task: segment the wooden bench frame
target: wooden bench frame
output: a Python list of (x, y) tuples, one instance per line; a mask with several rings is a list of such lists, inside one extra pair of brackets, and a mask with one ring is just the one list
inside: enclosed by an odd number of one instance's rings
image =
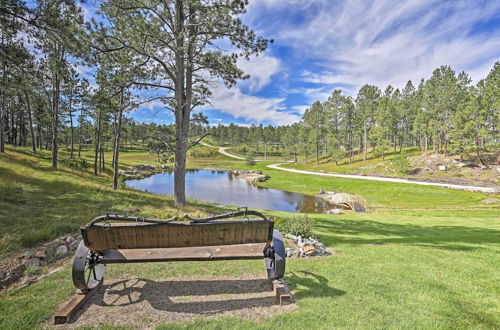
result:
[[(255, 211), (245, 210), (203, 218), (192, 218), (186, 215), (182, 218), (191, 220), (180, 222), (178, 217), (162, 220), (113, 215), (97, 217), (88, 224), (81, 227), (82, 241), (76, 251), (72, 270), (73, 284), (85, 294), (102, 283), (106, 265), (114, 263), (222, 260), (251, 259), (264, 259), (269, 280), (279, 280), (284, 276), (286, 256), (283, 238), (280, 232), (274, 228), (274, 221)], [(244, 216), (243, 220), (221, 220), (234, 218)], [(249, 219), (248, 216), (256, 216), (261, 219)], [(111, 221), (126, 221), (116, 223)]]

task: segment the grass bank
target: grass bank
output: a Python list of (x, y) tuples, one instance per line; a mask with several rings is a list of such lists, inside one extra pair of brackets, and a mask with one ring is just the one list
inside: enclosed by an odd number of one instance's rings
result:
[[(264, 186), (292, 191), (314, 194), (321, 188), (359, 193), (366, 197), (374, 208), (370, 213), (347, 213), (340, 215), (308, 215), (314, 222), (314, 231), (326, 245), (334, 250), (333, 256), (304, 260), (290, 259), (286, 276), (298, 307), (294, 312), (255, 322), (239, 318), (204, 318), (208, 311), (201, 308), (196, 320), (186, 323), (153, 324), (160, 329), (219, 329), (224, 328), (253, 329), (346, 328), (353, 329), (396, 328), (438, 329), (447, 328), (468, 328), (497, 329), (500, 324), (500, 276), (497, 268), (500, 263), (500, 224), (497, 207), (479, 203), (483, 194), (428, 187), (387, 183), (357, 182), (335, 178), (318, 178), (266, 169), (263, 163), (253, 169), (263, 169), (272, 177)], [(0, 233), (4, 251), (16, 250), (25, 232), (35, 233), (51, 227), (49, 236), (56, 232), (71, 231), (97, 214), (109, 211), (119, 211), (127, 207), (139, 207), (142, 215), (164, 216), (176, 212), (169, 198), (126, 189), (111, 191), (109, 175), (95, 177), (89, 173), (63, 168), (57, 171), (51, 169), (47, 153), (34, 157), (21, 150), (9, 148), (8, 154), (0, 156)], [(58, 304), (68, 298), (73, 291), (69, 263), (65, 269), (25, 288), (0, 294), (0, 329), (40, 328), (47, 325)], [(214, 276), (263, 276), (263, 261), (224, 261), (220, 262), (197, 262), (112, 265), (107, 269), (106, 278), (137, 278), (154, 281), (188, 278), (193, 275)], [(241, 162), (217, 156), (213, 158), (190, 159), (192, 166), (221, 167), (240, 169), (247, 167)], [(123, 157), (126, 165), (154, 162), (143, 151), (139, 150)], [(192, 202), (188, 211), (204, 212), (209, 206)], [(114, 324), (111, 318), (101, 329), (126, 328), (127, 324)], [(286, 212), (265, 212), (270, 216), (290, 217)], [(126, 308), (115, 305), (116, 313), (126, 313)], [(202, 290), (201, 284), (193, 283), (193, 291)], [(187, 301), (195, 305), (199, 301)]]

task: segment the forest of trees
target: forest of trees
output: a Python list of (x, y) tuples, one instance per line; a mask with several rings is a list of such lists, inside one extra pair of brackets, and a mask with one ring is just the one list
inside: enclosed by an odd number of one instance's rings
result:
[[(410, 80), (402, 90), (389, 86), (383, 90), (373, 85), (363, 85), (354, 99), (335, 89), (326, 101), (314, 103), (304, 114), (300, 122), (286, 126), (261, 126), (242, 127), (236, 125), (209, 127), (207, 118), (193, 109), (204, 104), (210, 96), (210, 77), (224, 81), (229, 87), (245, 75), (236, 65), (237, 57), (246, 57), (264, 51), (269, 41), (258, 37), (235, 17), (244, 12), (245, 1), (190, 1), (186, 6), (182, 0), (167, 1), (165, 7), (158, 4), (142, 8), (135, 0), (103, 1), (100, 10), (101, 20), (84, 21), (81, 5), (73, 0), (37, 0), (27, 5), (17, 0), (3, 0), (0, 14), (0, 153), (5, 152), (5, 144), (27, 146), (35, 153), (42, 148), (52, 152), (52, 167), (58, 168), (60, 144), (69, 149), (71, 159), (80, 159), (82, 147), (91, 147), (94, 154), (94, 172), (97, 176), (109, 162), (114, 171), (114, 188), (117, 184), (120, 145), (138, 141), (147, 145), (153, 153), (173, 155), (179, 172), (185, 171), (186, 151), (208, 132), (219, 143), (263, 152), (265, 157), (270, 152), (285, 154), (290, 158), (303, 157), (307, 162), (327, 156), (335, 161), (345, 157), (351, 159), (356, 152), (365, 156), (370, 151), (383, 156), (390, 150), (399, 151), (414, 145), (426, 152), (442, 152), (463, 155), (467, 153), (498, 152), (500, 115), (500, 61), (495, 64), (488, 76), (474, 85), (466, 72), (457, 74), (447, 65), (435, 70), (431, 77), (415, 86)], [(146, 102), (159, 101), (174, 114), (175, 121), (170, 125), (140, 124), (127, 117), (128, 113)], [(221, 36), (228, 37), (240, 53), (222, 54), (213, 42)], [(184, 203), (184, 180), (177, 175), (176, 201), (179, 206)], [(95, 81), (90, 82), (77, 69), (85, 66), (95, 73)], [(104, 159), (105, 150), (113, 150), (112, 159)], [(159, 33), (155, 39), (148, 38)]]
[(305, 111), (300, 122), (285, 126), (259, 126), (243, 127), (232, 124), (228, 126), (221, 125), (211, 128), (211, 132), (219, 144), (223, 144), (238, 148), (261, 150), (265, 157), (269, 153), (280, 153), (296, 159), (299, 154), (306, 162), (312, 159), (319, 163), (320, 157), (330, 157), (334, 162), (346, 157), (351, 160), (355, 153), (363, 153), (363, 159), (366, 159), (368, 150), (382, 157), (390, 150), (401, 151), (408, 147), (418, 147), (424, 152), (439, 152), (463, 156), (473, 152), (479, 156), (483, 152), (498, 152), (500, 148), (500, 62), (497, 62), (486, 77), (475, 85), (471, 84), (471, 78), (464, 72), (457, 74), (448, 65), (437, 68), (427, 80), (422, 79), (417, 87), (410, 80), (402, 90), (389, 86), (382, 91), (379, 87), (371, 85), (362, 85), (355, 98), (343, 94), (341, 90), (334, 90), (325, 102), (314, 102), (310, 108)]
[[(52, 166), (57, 169), (59, 160), (59, 145), (64, 139), (71, 145), (71, 158), (75, 157), (75, 150), (80, 151), (82, 143), (92, 142), (95, 150), (94, 172), (97, 176), (105, 164), (103, 151), (110, 139), (113, 150), (114, 187), (116, 188), (122, 128), (125, 113), (144, 103), (156, 100), (173, 113), (175, 125), (160, 129), (157, 136), (150, 136), (175, 155), (174, 194), (176, 205), (185, 205), (185, 177), (187, 151), (196, 143), (190, 132), (193, 123), (204, 119), (192, 111), (198, 106), (205, 104), (210, 95), (210, 87), (216, 81), (229, 87), (248, 76), (236, 65), (239, 58), (247, 59), (264, 51), (270, 41), (256, 35), (238, 16), (245, 13), (247, 0), (189, 0), (150, 1), (132, 0), (112, 0), (100, 1), (91, 20), (84, 20), (82, 4), (76, 0), (38, 0), (27, 2), (20, 0), (3, 0), (0, 7), (0, 153), (5, 152), (5, 144), (30, 145), (34, 153), (41, 148), (51, 149)], [(93, 71), (92, 81), (86, 80), (76, 69)], [(231, 46), (231, 51), (222, 50), (218, 44), (221, 39)], [(92, 137), (85, 136), (84, 132), (91, 126)]]

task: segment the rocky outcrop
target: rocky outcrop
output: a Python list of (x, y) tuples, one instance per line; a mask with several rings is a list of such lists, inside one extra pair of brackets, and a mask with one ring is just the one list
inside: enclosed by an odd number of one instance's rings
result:
[(80, 234), (62, 236), (49, 242), (44, 243), (35, 248), (24, 251), (17, 261), (17, 266), (11, 267), (7, 269), (0, 271), (0, 289), (3, 289), (19, 281), (26, 285), (36, 282), (40, 277), (41, 268), (49, 266), (62, 259), (77, 248), (82, 239)]
[(270, 177), (271, 176), (266, 175), (261, 171), (260, 170), (256, 171), (248, 170), (243, 171), (235, 170), (231, 170), (230, 173), (240, 178), (247, 180), (247, 181), (252, 183), (259, 182), (263, 182), (267, 181)]
[(286, 252), (287, 258), (303, 258), (317, 256), (327, 256), (332, 254), (327, 250), (324, 244), (313, 238), (307, 238), (303, 239), (300, 235), (296, 236), (289, 234), (284, 235), (287, 245)]
[(127, 179), (138, 179), (146, 177), (156, 173), (173, 170), (173, 167), (168, 165), (161, 165), (143, 164), (141, 165), (131, 166), (124, 170), (119, 170), (120, 175)]
[(361, 196), (344, 193), (336, 193), (332, 191), (325, 191), (321, 190), (317, 196), (322, 199), (332, 204), (334, 207), (333, 209), (325, 212), (331, 214), (338, 214), (342, 213), (337, 209), (344, 210), (352, 210), (358, 212), (367, 212), (367, 203), (365, 199)]

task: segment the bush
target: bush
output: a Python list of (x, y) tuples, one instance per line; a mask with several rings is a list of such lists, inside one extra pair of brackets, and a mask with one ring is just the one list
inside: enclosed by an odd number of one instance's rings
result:
[(255, 165), (256, 163), (253, 151), (249, 150), (246, 154), (245, 160), (247, 165), (251, 167)]
[(303, 237), (309, 237), (313, 236), (312, 228), (313, 226), (313, 221), (305, 215), (299, 215), (294, 217), (283, 219), (278, 219), (276, 227), (277, 229), (284, 233), (291, 234), (295, 236), (301, 235)]
[(393, 161), (392, 162), (395, 168), (400, 172), (406, 174), (408, 174), (411, 168), (411, 166), (409, 158), (406, 152), (404, 151), (400, 153), (393, 159)]

